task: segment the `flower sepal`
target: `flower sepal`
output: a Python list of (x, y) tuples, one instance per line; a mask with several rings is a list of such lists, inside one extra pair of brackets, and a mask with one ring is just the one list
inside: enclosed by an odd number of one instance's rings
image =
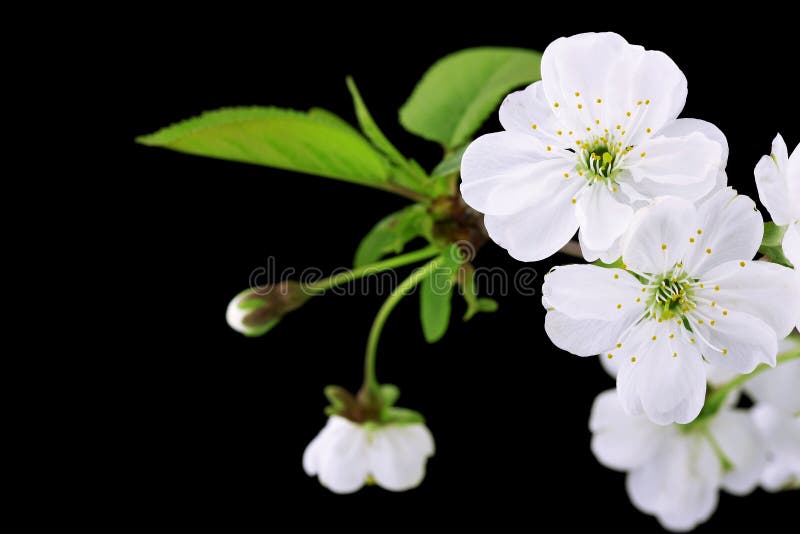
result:
[(400, 394), (399, 387), (389, 384), (379, 386), (376, 390), (364, 386), (355, 396), (340, 386), (332, 385), (325, 387), (324, 394), (331, 404), (325, 408), (325, 414), (329, 416), (336, 415), (347, 419), (355, 423), (372, 426), (418, 424), (425, 424), (425, 419), (420, 413), (413, 410), (394, 406)]
[(246, 289), (232, 299), (227, 308), (226, 319), (231, 328), (249, 337), (257, 337), (265, 334), (277, 325), (286, 314), (299, 308), (313, 295), (303, 290), (300, 284), (294, 281), (283, 281), (278, 283)]

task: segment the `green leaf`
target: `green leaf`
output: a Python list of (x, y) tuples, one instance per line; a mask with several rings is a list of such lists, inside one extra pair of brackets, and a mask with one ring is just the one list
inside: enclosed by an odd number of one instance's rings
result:
[(779, 226), (772, 222), (764, 222), (764, 230), (762, 242), (762, 246), (771, 247), (781, 247), (783, 239), (787, 226)]
[(424, 138), (442, 143), (446, 148), (454, 148), (466, 142), (497, 106), (501, 99), (513, 89), (540, 79), (540, 52), (515, 48), (486, 47), (467, 49), (454, 53), (438, 61), (428, 70), (400, 111), (400, 122), (409, 131)]
[(434, 177), (445, 176), (454, 173), (460, 172), (461, 160), (464, 153), (468, 145), (464, 145), (447, 154), (443, 160), (431, 171), (431, 176)]
[(238, 107), (206, 112), (201, 115), (167, 127), (152, 134), (137, 138), (137, 142), (150, 146), (157, 146), (191, 154), (267, 166), (333, 178), (386, 189), (388, 185), (390, 170), (386, 161), (364, 138), (337, 116), (320, 109), (314, 109), (307, 113), (272, 107)]
[(379, 221), (362, 240), (355, 254), (354, 266), (359, 267), (373, 263), (385, 255), (392, 253), (396, 254), (400, 253), (408, 242), (417, 237), (426, 237), (430, 242), (433, 222), (425, 207), (418, 204), (414, 204), (390, 215)]
[(461, 254), (457, 245), (453, 245), (444, 252), (441, 262), (437, 268), (432, 270), (431, 274), (422, 280), (420, 292), (420, 315), (424, 337), (428, 343), (434, 343), (443, 337), (448, 327), (451, 313), (451, 299), (457, 271), (461, 261)]
[(348, 76), (345, 81), (352, 97), (357, 119), (362, 130), (366, 136), (372, 143), (375, 148), (384, 154), (395, 167), (392, 178), (399, 185), (427, 195), (432, 196), (432, 184), (424, 170), (414, 161), (406, 159), (391, 143), (385, 136), (373, 119), (361, 96), (353, 79)]

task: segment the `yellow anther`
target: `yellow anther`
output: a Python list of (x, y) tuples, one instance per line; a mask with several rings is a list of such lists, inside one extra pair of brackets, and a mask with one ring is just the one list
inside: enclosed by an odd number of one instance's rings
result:
[(582, 109), (583, 105), (582, 107), (582, 104), (577, 104), (577, 107), (578, 109)]
[(641, 301), (641, 299), (637, 297), (636, 301), (637, 303)]
[(616, 346), (617, 348), (621, 348), (622, 347), (622, 343), (617, 343)]
[(626, 116), (630, 117), (631, 116), (631, 112), (629, 110), (627, 113), (626, 111)]
[(712, 301), (710, 305), (712, 306), (710, 307), (714, 307), (716, 306), (716, 302), (714, 301)]
[(720, 286), (716, 285), (714, 288), (715, 291), (719, 291), (720, 290)]
[(549, 146), (546, 147), (547, 151), (551, 151), (552, 150), (551, 146), (547, 145)]
[(693, 237), (689, 239), (689, 241), (690, 243), (694, 243), (695, 241), (695, 240)]
[(615, 128), (618, 130), (621, 129), (621, 125), (619, 124), (617, 124)]
[(532, 129), (535, 130), (537, 129), (537, 124), (532, 124)]
[(727, 355), (728, 351), (728, 350), (723, 348), (722, 350), (722, 354), (725, 355)]
[(707, 248), (705, 252), (708, 254), (711, 254), (712, 253), (712, 249), (711, 248)]
[(742, 267), (745, 267), (746, 263), (743, 261), (742, 261), (738, 264)]
[(725, 310), (722, 312), (724, 316), (727, 316), (728, 315), (728, 311), (726, 310)]
[(650, 101), (649, 99), (644, 102), (646, 103), (644, 104), (649, 105)]
[(640, 99), (637, 103), (637, 106), (639, 106), (643, 103), (642, 102)]
[(695, 338), (690, 338), (690, 341), (691, 343), (695, 343), (695, 341), (696, 343)]
[(716, 323), (715, 320), (711, 320), (710, 323), (711, 326), (715, 326)]
[(670, 334), (669, 337), (670, 339), (674, 339), (674, 334)]
[(591, 127), (586, 127), (586, 131), (591, 131)]
[(621, 309), (622, 307), (622, 305), (621, 304), (617, 304), (617, 309)]
[(596, 118), (595, 122), (598, 126), (600, 123), (600, 121), (601, 120), (597, 119)]
[(614, 274), (614, 279), (619, 279), (619, 275), (618, 274)]
[(657, 336), (653, 335), (651, 339), (654, 341), (658, 340), (657, 339)]
[(647, 128), (646, 131), (646, 133), (649, 133), (647, 134), (651, 133), (652, 129), (651, 131), (651, 128)]
[(667, 244), (662, 244), (661, 247), (662, 250), (666, 250), (667, 248)]
[(673, 356), (675, 359), (678, 355), (677, 352), (673, 352)]
[(576, 204), (576, 199), (574, 198), (572, 198), (571, 201), (572, 204)]
[(577, 92), (575, 92), (575, 97), (580, 97), (580, 92), (575, 91)]
[(557, 102), (555, 102), (554, 105), (555, 108), (558, 108), (560, 104)]
[(613, 358), (613, 354), (609, 353), (608, 353), (607, 357), (608, 359), (612, 359)]
[(702, 229), (698, 229), (697, 232), (698, 235), (702, 235), (703, 232)]
[(565, 178), (569, 178), (569, 173), (566, 173), (565, 171), (564, 176)]
[(703, 324), (704, 322), (701, 318), (699, 321), (698, 319), (698, 324)]
[(636, 362), (636, 357), (634, 356), (631, 357), (631, 362), (634, 363)]
[(643, 152), (639, 155), (643, 158), (646, 157), (646, 152)]
[(561, 136), (563, 132), (560, 130), (558, 130), (557, 133), (557, 135)]
[(597, 98), (596, 101), (596, 103), (600, 104), (601, 102), (602, 104), (602, 100), (601, 98)]

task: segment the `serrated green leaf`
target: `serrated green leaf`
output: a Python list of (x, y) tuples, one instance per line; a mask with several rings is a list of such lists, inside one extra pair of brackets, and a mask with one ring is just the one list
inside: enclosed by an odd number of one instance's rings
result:
[(447, 155), (431, 172), (431, 176), (434, 177), (445, 176), (453, 173), (460, 172), (461, 160), (467, 147), (466, 145), (456, 149)]
[(770, 221), (764, 223), (764, 231), (762, 241), (762, 246), (771, 247), (779, 247), (782, 245), (783, 239), (787, 226), (779, 226)]
[(428, 343), (434, 343), (443, 337), (447, 330), (450, 318), (452, 294), (457, 272), (461, 262), (461, 255), (457, 246), (453, 245), (444, 252), (439, 266), (422, 280), (420, 290), (420, 315), (424, 337)]
[(513, 89), (540, 79), (541, 54), (534, 51), (516, 48), (484, 47), (463, 50), (449, 55), (435, 63), (425, 74), (400, 112), (400, 122), (409, 131), (424, 138), (442, 143), (446, 148), (453, 148), (465, 143), (497, 106), (501, 99)]
[(137, 142), (150, 146), (157, 146), (191, 154), (260, 165), (318, 175), (385, 189), (388, 185), (390, 170), (386, 161), (369, 143), (351, 127), (330, 112), (315, 109), (307, 113), (272, 107), (239, 107), (206, 112), (201, 115), (162, 129), (152, 134), (137, 138)]
[(417, 237), (426, 237), (430, 242), (433, 222), (425, 207), (418, 204), (414, 204), (390, 215), (379, 221), (362, 240), (356, 252), (354, 262), (355, 267), (365, 266), (375, 262), (385, 255), (392, 253), (397, 254), (401, 252), (407, 243)]

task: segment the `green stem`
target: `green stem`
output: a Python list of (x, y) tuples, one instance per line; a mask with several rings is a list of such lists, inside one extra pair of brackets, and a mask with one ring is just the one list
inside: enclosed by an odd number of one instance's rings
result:
[(428, 259), (441, 253), (441, 249), (434, 246), (430, 246), (419, 250), (398, 256), (393, 257), (383, 261), (360, 267), (323, 279), (311, 284), (306, 288), (310, 291), (321, 292), (360, 278), (366, 275), (371, 274), (398, 267), (400, 267)]
[(444, 257), (440, 256), (422, 267), (416, 270), (397, 287), (382, 305), (376, 316), (370, 331), (366, 349), (364, 371), (364, 388), (377, 394), (379, 386), (376, 376), (376, 358), (378, 342), (384, 325), (390, 314), (402, 298), (409, 292), (444, 261)]
[[(748, 380), (767, 370), (772, 368), (763, 363), (752, 372), (748, 374), (738, 376), (719, 388), (710, 395), (707, 400), (703, 411), (710, 415), (716, 413), (725, 401), (729, 394)], [(795, 349), (778, 356), (776, 366), (794, 359), (800, 358), (800, 349)]]

